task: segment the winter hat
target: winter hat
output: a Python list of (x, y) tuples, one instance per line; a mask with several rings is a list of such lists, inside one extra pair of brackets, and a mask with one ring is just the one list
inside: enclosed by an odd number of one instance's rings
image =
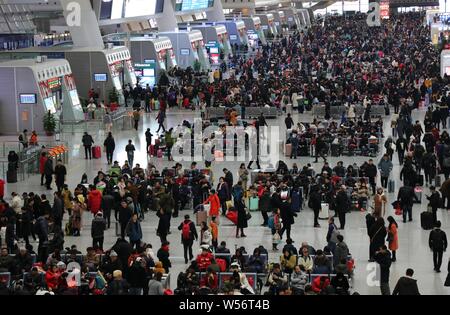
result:
[(110, 252), (110, 257), (118, 257), (117, 253), (113, 250)]

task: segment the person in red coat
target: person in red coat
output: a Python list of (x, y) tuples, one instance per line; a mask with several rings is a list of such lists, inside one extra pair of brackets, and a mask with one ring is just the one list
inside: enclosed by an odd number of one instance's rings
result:
[(215, 217), (219, 216), (220, 204), (220, 200), (217, 194), (213, 188), (210, 192), (209, 196), (204, 202), (204, 204), (208, 204), (208, 202), (210, 206), (209, 215), (211, 217), (215, 216)]
[(214, 290), (218, 289), (218, 277), (215, 271), (214, 271), (209, 268), (208, 268), (206, 273), (203, 277), (200, 282), (200, 287), (207, 287), (212, 290)]
[(312, 290), (317, 293), (321, 293), (324, 289), (330, 285), (330, 281), (328, 277), (324, 276), (319, 276), (314, 279), (312, 283)]
[(42, 153), (39, 160), (39, 168), (41, 176), (41, 186), (45, 185), (44, 184), (44, 183), (45, 173), (44, 175), (45, 164), (48, 158), (47, 159), (47, 154), (46, 152), (42, 152)]
[(198, 255), (196, 260), (200, 271), (206, 271), (209, 266), (210, 266), (211, 262), (211, 260), (213, 257), (212, 253), (210, 252), (208, 247), (207, 245), (203, 245), (202, 248), (202, 253)]
[(3, 199), (4, 195), (4, 191), (5, 181), (2, 179), (0, 179), (0, 199)]
[(97, 188), (93, 185), (90, 185), (90, 191), (88, 195), (88, 209), (95, 215), (100, 211), (101, 207), (101, 205), (102, 195), (100, 191), (96, 189)]
[(58, 287), (59, 280), (60, 276), (60, 274), (56, 265), (51, 265), (47, 271), (45, 275), (45, 280), (49, 291), (55, 291)]

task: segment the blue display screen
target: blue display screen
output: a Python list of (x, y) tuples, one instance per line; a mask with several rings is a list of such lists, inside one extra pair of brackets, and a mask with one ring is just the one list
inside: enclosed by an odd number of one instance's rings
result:
[[(208, 7), (212, 7), (214, 4), (214, 0), (183, 0), (179, 1), (177, 1), (176, 8), (177, 11), (183, 11), (198, 10), (207, 9)], [(180, 1), (181, 3), (181, 5), (180, 6)]]

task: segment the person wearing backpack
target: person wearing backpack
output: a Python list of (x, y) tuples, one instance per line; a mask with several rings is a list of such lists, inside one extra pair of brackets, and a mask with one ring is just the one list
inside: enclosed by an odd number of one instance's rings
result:
[[(185, 262), (187, 264), (189, 260), (191, 260), (194, 258), (192, 250), (192, 248), (194, 241), (198, 239), (198, 236), (194, 222), (191, 221), (189, 215), (185, 215), (184, 220), (178, 227), (178, 230), (182, 231), (181, 232), (181, 241), (183, 245)], [(189, 259), (188, 256), (188, 252), (189, 254)]]
[(443, 252), (446, 251), (447, 245), (447, 237), (445, 232), (441, 228), (441, 222), (437, 221), (434, 229), (430, 232), (429, 239), (429, 247), (433, 252), (433, 256), (434, 270), (438, 273), (440, 272), (440, 268), (442, 263)]

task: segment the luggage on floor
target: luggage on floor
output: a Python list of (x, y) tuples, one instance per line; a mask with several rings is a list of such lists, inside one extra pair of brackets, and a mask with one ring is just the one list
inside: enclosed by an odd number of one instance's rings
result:
[(7, 183), (16, 183), (17, 181), (17, 170), (15, 169), (10, 169), (12, 170), (7, 170)]
[(329, 217), (329, 204), (327, 203), (321, 203), (321, 209), (319, 213), (319, 218), (322, 219), (328, 219)]
[(393, 180), (389, 180), (388, 183), (388, 192), (390, 193), (394, 193), (395, 191), (395, 181)]
[(441, 179), (441, 175), (437, 175), (435, 178), (435, 187), (438, 188), (442, 185)]
[(431, 230), (433, 227), (433, 215), (431, 212), (425, 211), (427, 212), (422, 212), (420, 217), (421, 221), (421, 227), (425, 230)]
[(200, 226), (201, 222), (207, 222), (207, 219), (208, 215), (207, 211), (197, 211), (195, 215), (196, 215), (196, 225), (199, 226)]
[(289, 144), (285, 144), (285, 148), (284, 153), (285, 151), (285, 156), (291, 156), (292, 150), (292, 146), (289, 142)]
[(94, 159), (98, 159), (101, 158), (101, 147), (99, 146), (93, 146), (92, 149), (92, 156)]
[(295, 212), (300, 212), (301, 208), (301, 197), (299, 192), (297, 191), (292, 191), (291, 196), (291, 209)]
[(259, 209), (259, 198), (257, 197), (250, 197), (249, 202), (249, 210), (252, 211), (258, 211)]
[(226, 216), (228, 219), (236, 225), (237, 225), (238, 220), (238, 216), (237, 211), (227, 211)]
[(414, 188), (414, 192), (418, 200), (415, 200), (414, 198), (414, 203), (421, 203), (422, 199), (422, 191), (423, 191), (421, 187), (417, 186)]

